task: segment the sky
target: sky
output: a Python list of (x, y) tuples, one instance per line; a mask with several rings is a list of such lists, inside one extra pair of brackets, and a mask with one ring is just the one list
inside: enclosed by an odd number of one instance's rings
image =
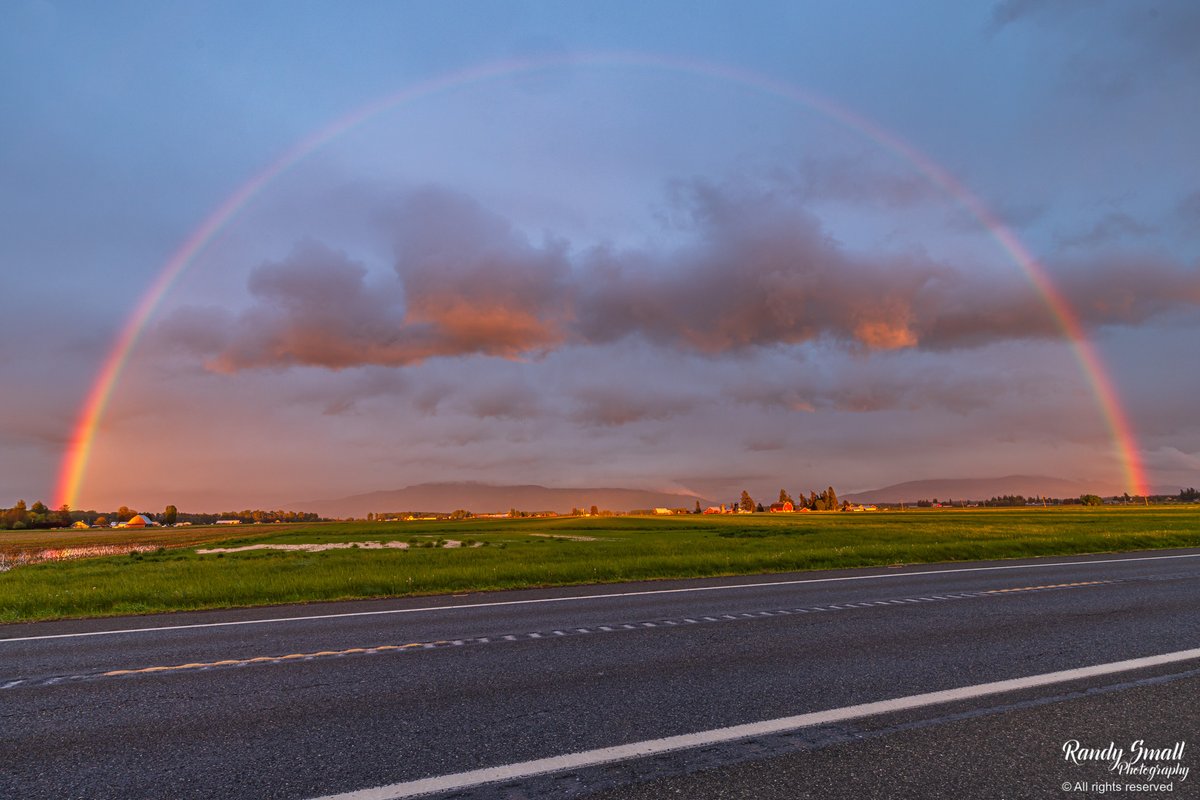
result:
[(1195, 345), (1200, 327), (1200, 83), (1200, 5), (1179, 2), (697, 2), (73, 3), (9, 0), (0, 9), (0, 507), (21, 498), (82, 508), (219, 509), (278, 506), (434, 481), (646, 488), (721, 498), (836, 487), (842, 494), (909, 480), (1023, 474), (1079, 479), (1101, 493), (1200, 485), (1200, 378)]

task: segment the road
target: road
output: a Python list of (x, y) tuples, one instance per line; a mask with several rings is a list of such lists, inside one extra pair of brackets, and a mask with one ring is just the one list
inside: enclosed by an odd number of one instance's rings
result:
[[(1165, 769), (1200, 765), (1200, 549), (651, 583), (0, 626), (0, 798), (322, 798), (346, 793), (358, 800), (408, 796), (430, 789), (459, 798), (593, 797), (597, 798), (1026, 797), (1097, 796), (1100, 782), (1147, 783), (1146, 775), (1118, 778), (1105, 762), (1064, 760), (1064, 743), (1096, 751), (1112, 742), (1129, 758), (1134, 741), (1159, 749), (1185, 742), (1181, 755), (1142, 760)], [(1200, 777), (1175, 772), (1138, 796), (1200, 797)]]

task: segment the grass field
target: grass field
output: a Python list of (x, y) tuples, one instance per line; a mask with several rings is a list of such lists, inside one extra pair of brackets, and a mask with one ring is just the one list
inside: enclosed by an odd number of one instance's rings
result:
[[(44, 548), (123, 542), (165, 547), (154, 552), (19, 566), (0, 574), (0, 622), (545, 586), (868, 566), (1200, 546), (1200, 508), (1194, 507), (939, 510), (850, 514), (581, 518), (309, 524), (132, 531), (0, 533), (0, 548)], [(197, 547), (308, 543), (407, 541), (409, 549), (337, 549), (314, 553), (270, 550), (201, 555)], [(444, 548), (446, 539), (464, 543), (462, 547)]]
[[(177, 528), (118, 529), (77, 530), (73, 529), (50, 531), (42, 530), (0, 531), (0, 555), (14, 558), (22, 554), (33, 555), (45, 550), (68, 550), (112, 546), (143, 545), (157, 547), (187, 547), (206, 544), (244, 536), (239, 527), (223, 526), (192, 527), (188, 526)], [(256, 526), (257, 531), (263, 526)]]

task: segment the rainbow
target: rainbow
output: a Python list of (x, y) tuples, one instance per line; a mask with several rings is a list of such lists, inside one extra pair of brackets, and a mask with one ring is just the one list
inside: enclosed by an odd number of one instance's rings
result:
[(742, 68), (682, 58), (649, 54), (621, 52), (506, 60), (454, 72), (409, 86), (361, 107), (304, 138), (260, 172), (249, 179), (215, 209), (166, 262), (123, 325), (86, 396), (61, 463), (55, 489), (55, 505), (76, 505), (99, 426), (114, 390), (142, 332), (170, 288), (204, 247), (266, 186), (322, 146), (388, 109), (444, 91), (483, 81), (528, 72), (570, 66), (618, 66), (662, 69), (727, 81), (805, 105), (854, 130), (912, 164), (923, 175), (966, 208), (994, 238), (1031, 281), (1073, 349), (1115, 445), (1123, 470), (1124, 483), (1134, 495), (1147, 495), (1147, 481), (1134, 434), (1111, 379), (1073, 308), (1055, 287), (1045, 269), (1007, 227), (976, 195), (918, 149), (861, 115), (811, 91)]

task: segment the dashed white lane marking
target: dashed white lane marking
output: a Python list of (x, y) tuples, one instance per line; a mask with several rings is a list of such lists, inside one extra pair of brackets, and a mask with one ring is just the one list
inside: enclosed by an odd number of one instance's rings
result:
[(660, 595), (723, 591), (825, 583), (904, 578), (962, 573), (1083, 566), (1177, 559), (1200, 558), (1200, 552), (1171, 555), (1052, 562), (901, 572), (723, 585), (607, 593), (559, 597), (367, 611), (230, 621), (179, 625), (0, 638), (0, 646), (4, 643), (126, 634), (141, 634), (183, 630), (347, 618), (524, 605), (546, 604)]
[[(138, 667), (36, 678), (25, 678), (0, 684), (0, 691), (21, 686), (25, 688), (54, 685), (64, 682), (74, 682), (162, 673), (285, 663), (290, 661), (340, 658), (345, 656), (403, 652), (470, 645), (492, 644), (490, 637), (470, 637), (461, 639), (411, 642), (401, 645), (389, 644), (283, 655), (266, 655), (222, 659), (217, 661)], [(806, 608), (782, 608), (678, 620), (662, 619), (567, 630), (557, 629), (547, 632), (537, 631), (503, 635), (499, 640), (512, 642), (544, 639), (555, 636), (565, 637), (591, 633), (634, 631), (670, 625), (697, 625), (778, 616), (868, 608), (875, 604), (842, 603)], [(933, 598), (910, 598), (898, 602), (933, 603), (962, 599), (1011, 597), (1018, 593), (1068, 589), (1113, 584), (1121, 581), (1109, 580), (1044, 585), (955, 593)]]
[(783, 733), (802, 728), (935, 705), (1170, 664), (1200, 658), (1200, 648), (1164, 654), (920, 694), (757, 722), (579, 752), (459, 773), (421, 779), (322, 797), (317, 800), (396, 800), (522, 779), (563, 770), (584, 768), (682, 750), (715, 745), (759, 736)]

